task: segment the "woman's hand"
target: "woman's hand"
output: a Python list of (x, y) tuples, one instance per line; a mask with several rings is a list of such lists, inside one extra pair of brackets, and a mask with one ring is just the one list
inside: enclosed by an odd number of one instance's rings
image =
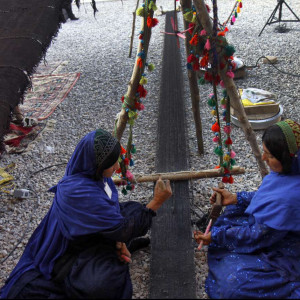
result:
[(156, 183), (154, 190), (154, 197), (152, 201), (151, 200), (147, 206), (147, 207), (155, 211), (158, 210), (165, 201), (172, 196), (172, 191), (171, 187), (170, 182), (169, 180), (163, 181), (160, 176)]
[(200, 244), (201, 241), (203, 241), (203, 245), (209, 245), (212, 241), (211, 236), (211, 232), (210, 232), (207, 234), (206, 235), (200, 231), (194, 231), (194, 238), (197, 243)]
[(131, 258), (131, 254), (127, 248), (126, 244), (122, 242), (116, 242), (116, 244), (117, 254), (120, 261), (126, 263), (130, 263), (132, 262)]
[(225, 206), (235, 204), (237, 203), (237, 195), (232, 193), (225, 189), (221, 189), (213, 187), (214, 188), (212, 188), (214, 192), (210, 198), (210, 203), (213, 204), (215, 203), (216, 199), (217, 192), (221, 194), (222, 201), (222, 205)]

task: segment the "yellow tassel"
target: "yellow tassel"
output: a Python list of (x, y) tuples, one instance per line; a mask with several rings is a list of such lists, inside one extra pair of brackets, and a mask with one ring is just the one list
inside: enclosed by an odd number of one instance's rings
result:
[(141, 85), (147, 84), (147, 78), (146, 78), (142, 76), (139, 82), (140, 86)]
[(157, 9), (157, 8), (156, 4), (152, 1), (151, 1), (148, 7), (150, 11), (152, 9), (154, 11), (158, 10)]
[(195, 14), (194, 13), (191, 21), (191, 23), (194, 23), (195, 24), (197, 20), (197, 15)]
[(144, 8), (143, 7), (139, 7), (136, 11), (136, 14), (139, 16), (144, 16)]
[(230, 157), (227, 153), (226, 156), (225, 154), (223, 158), (224, 160), (225, 161), (230, 161), (231, 158)]
[(184, 14), (184, 19), (188, 22), (192, 22), (193, 16), (193, 11), (190, 11)]
[(212, 116), (216, 116), (217, 115), (216, 110), (212, 110), (211, 113)]

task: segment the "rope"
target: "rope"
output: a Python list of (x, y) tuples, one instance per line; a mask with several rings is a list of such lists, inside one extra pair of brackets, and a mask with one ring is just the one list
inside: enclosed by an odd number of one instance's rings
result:
[(257, 60), (255, 65), (251, 66), (246, 66), (246, 68), (251, 69), (259, 66), (258, 65), (259, 59), (260, 61), (263, 58), (267, 59), (270, 63), (272, 67), (273, 67), (281, 73), (291, 76), (298, 77), (300, 77), (300, 75), (299, 74), (295, 74), (281, 70), (274, 65), (266, 56), (262, 56), (258, 58), (258, 60)]

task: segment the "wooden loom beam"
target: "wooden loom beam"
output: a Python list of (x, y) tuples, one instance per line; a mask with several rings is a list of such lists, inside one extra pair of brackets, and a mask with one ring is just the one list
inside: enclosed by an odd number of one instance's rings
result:
[[(147, 175), (135, 175), (135, 179), (134, 183), (153, 182), (157, 180), (158, 180), (161, 175), (162, 180), (179, 181), (181, 180), (200, 179), (219, 177), (221, 177), (225, 174), (219, 170), (221, 169), (205, 169), (207, 170), (195, 171), (184, 171), (164, 173), (159, 173)], [(246, 170), (242, 167), (236, 166), (234, 166), (231, 171), (232, 176), (233, 175), (237, 175), (244, 174)], [(114, 183), (116, 184), (120, 184), (124, 181), (120, 178), (113, 178)]]

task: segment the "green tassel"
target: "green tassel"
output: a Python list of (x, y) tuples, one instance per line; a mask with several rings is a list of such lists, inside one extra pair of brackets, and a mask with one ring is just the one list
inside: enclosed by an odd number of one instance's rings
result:
[(226, 103), (226, 99), (224, 98), (222, 98), (220, 102), (222, 104), (220, 105), (225, 105)]
[(139, 82), (140, 86), (141, 85), (147, 84), (147, 80), (148, 82), (147, 78), (146, 78), (143, 76), (142, 76)]
[(216, 106), (216, 102), (214, 98), (210, 98), (208, 101), (208, 105), (211, 107), (215, 107)]
[(132, 190), (132, 186), (128, 185), (126, 186), (126, 190), (131, 191)]
[(148, 7), (150, 11), (152, 9), (154, 11), (158, 10), (157, 9), (157, 8), (156, 4), (152, 1), (151, 1)]
[(238, 16), (237, 12), (235, 12), (235, 18), (239, 17)]
[(139, 16), (143, 17), (145, 12), (144, 8), (143, 7), (139, 7), (136, 11), (136, 14)]
[(148, 65), (148, 69), (151, 73), (155, 68), (155, 66), (151, 63), (149, 64)]
[(205, 80), (204, 77), (201, 77), (198, 81), (198, 84), (203, 85), (207, 82)]
[(129, 125), (133, 126), (135, 122), (135, 120), (133, 119), (129, 119), (128, 121)]
[(225, 97), (226, 99), (227, 95), (227, 90), (225, 89), (223, 89), (222, 94), (223, 92), (223, 97)]
[(136, 148), (135, 145), (132, 145), (131, 152), (133, 154), (137, 153), (136, 152)]
[(228, 168), (228, 162), (224, 162), (222, 165), (224, 168)]
[(135, 112), (131, 110), (128, 112), (128, 115), (129, 119), (136, 119), (138, 115), (137, 112)]
[(191, 23), (194, 23), (195, 24), (197, 20), (197, 18), (196, 14), (193, 14), (193, 19), (192, 17)]
[(230, 163), (232, 166), (236, 165), (236, 160), (234, 159), (230, 159)]
[(193, 11), (191, 10), (189, 11), (185, 13), (184, 12), (184, 16), (183, 14), (185, 20), (188, 22), (192, 22), (193, 17), (194, 15), (193, 16)]
[(227, 57), (228, 55), (228, 57), (233, 55), (235, 51), (235, 50), (234, 46), (230, 45), (227, 45), (225, 48), (225, 53)]
[(127, 191), (124, 187), (122, 190), (122, 194), (127, 195)]
[(223, 156), (224, 153), (223, 152), (222, 147), (221, 149), (218, 145), (214, 150), (214, 153), (219, 156)]

